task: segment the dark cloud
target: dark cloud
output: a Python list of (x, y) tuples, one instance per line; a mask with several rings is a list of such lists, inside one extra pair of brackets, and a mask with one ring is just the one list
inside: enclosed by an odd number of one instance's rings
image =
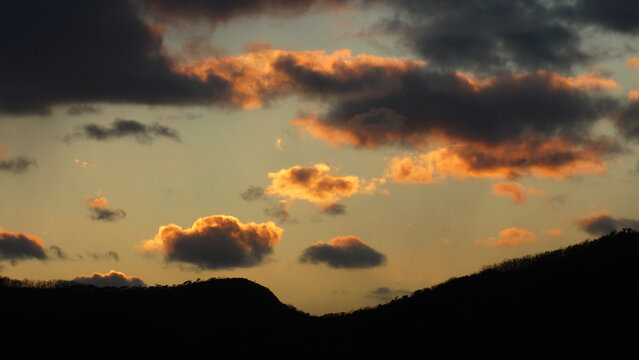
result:
[(21, 260), (33, 259), (46, 260), (47, 256), (44, 248), (43, 241), (36, 236), (27, 234), (22, 232), (11, 232), (6, 230), (0, 229), (0, 261), (7, 260), (14, 264)]
[(292, 222), (296, 223), (296, 220), (291, 220), (290, 217), (291, 215), (289, 209), (289, 204), (281, 202), (275, 202), (269, 207), (263, 209), (264, 213), (268, 216), (277, 220), (280, 222)]
[(105, 260), (109, 260), (111, 259), (116, 261), (120, 261), (119, 255), (114, 251), (109, 251), (105, 253), (99, 253), (89, 252), (87, 251), (86, 255), (91, 259), (97, 261)]
[(73, 116), (89, 114), (94, 114), (101, 113), (102, 109), (96, 106), (94, 106), (86, 104), (80, 104), (78, 105), (74, 105), (70, 107), (67, 111), (67, 114)]
[(0, 13), (5, 15), (0, 22), (0, 46), (3, 50), (0, 63), (0, 112), (19, 114), (31, 113), (48, 114), (50, 106), (57, 104), (104, 102), (148, 104), (209, 104), (228, 101), (228, 82), (215, 75), (199, 78), (174, 71), (173, 64), (162, 45), (163, 40), (159, 30), (144, 23), (134, 2), (125, 0), (100, 0), (88, 2), (77, 0), (26, 0), (22, 1), (5, 1), (0, 3)]
[(628, 139), (639, 140), (639, 99), (633, 101), (628, 105), (625, 108), (617, 117), (615, 120), (620, 133)]
[(303, 263), (312, 263), (314, 264), (323, 263), (333, 268), (359, 269), (375, 267), (383, 265), (386, 260), (386, 256), (373, 249), (356, 236), (348, 235), (350, 236), (337, 237), (326, 243), (320, 242), (305, 249), (299, 259)]
[(106, 274), (94, 273), (92, 275), (84, 276), (78, 276), (72, 280), (68, 281), (63, 281), (65, 280), (58, 281), (58, 285), (67, 285), (74, 284), (92, 285), (98, 287), (120, 287), (124, 286), (131, 287), (144, 287), (147, 285), (140, 278), (133, 276), (128, 276), (121, 272), (112, 270)]
[(335, 204), (330, 204), (324, 207), (322, 207), (322, 213), (333, 216), (341, 215), (345, 214), (345, 206), (341, 204), (337, 203), (333, 203)]
[(576, 222), (580, 229), (592, 235), (599, 236), (608, 234), (613, 231), (617, 231), (626, 228), (631, 228), (635, 230), (639, 229), (639, 220), (623, 218), (613, 218), (608, 210), (599, 213), (595, 213), (578, 219)]
[(264, 188), (260, 187), (249, 186), (249, 188), (240, 194), (241, 198), (246, 201), (263, 200), (267, 198), (264, 191), (265, 191)]
[(90, 216), (93, 220), (99, 221), (103, 221), (112, 222), (122, 219), (127, 216), (124, 210), (117, 208), (112, 208), (108, 206), (108, 200), (104, 197), (95, 197), (93, 198), (87, 197), (83, 200), (89, 204)]
[(251, 267), (261, 264), (267, 255), (271, 253), (274, 246), (278, 244), (283, 230), (271, 222), (258, 224), (254, 223), (243, 224), (235, 217), (223, 215), (217, 215), (198, 219), (190, 229), (182, 229), (179, 225), (172, 224), (160, 227), (159, 231), (153, 239), (144, 241), (140, 246), (143, 251), (148, 252), (158, 251), (164, 254), (166, 260), (170, 262), (181, 262), (195, 265), (201, 269), (217, 269), (241, 267)]
[(4, 159), (0, 158), (0, 171), (4, 171), (11, 172), (15, 174), (23, 173), (29, 169), (36, 166), (37, 164), (35, 159), (30, 157), (22, 156), (18, 156), (13, 158), (8, 159)]
[(378, 301), (386, 302), (396, 297), (399, 297), (412, 294), (410, 293), (412, 292), (405, 290), (390, 289), (387, 287), (381, 287), (369, 292), (366, 297), (372, 298)]
[(383, 96), (375, 96), (339, 101), (326, 113), (317, 117), (302, 117), (292, 122), (315, 135), (335, 143), (341, 141), (363, 147), (371, 147), (389, 143), (423, 143), (433, 136), (438, 135), (459, 140), (484, 142), (494, 144), (531, 135), (546, 137), (556, 135), (562, 135), (572, 138), (585, 137), (592, 124), (618, 107), (618, 102), (596, 88), (614, 86), (595, 76), (591, 78), (565, 78), (557, 74), (543, 71), (523, 74), (510, 74), (492, 78), (482, 81), (457, 74), (422, 70), (417, 70), (400, 75), (402, 86), (391, 90)]
[(381, 0), (372, 2), (384, 3), (397, 10), (396, 16), (381, 23), (390, 32), (399, 34), (407, 45), (417, 51), (436, 68), (500, 73), (505, 71), (542, 69), (562, 71), (568, 71), (575, 65), (587, 64), (596, 58), (593, 50), (588, 49), (585, 43), (584, 29), (594, 26), (615, 32), (628, 33), (637, 33), (639, 29), (639, 6), (635, 0), (616, 0), (612, 1), (590, 0), (562, 1), (528, 0), (493, 0), (489, 1), (471, 0), (410, 0), (388, 1)]
[(233, 18), (243, 16), (271, 14), (272, 15), (287, 15), (289, 16), (298, 15), (307, 11), (314, 6), (329, 7), (334, 7), (343, 5), (354, 1), (350, 0), (256, 0), (228, 1), (172, 0), (143, 0), (142, 2), (146, 8), (159, 19), (166, 21), (169, 20), (191, 20), (195, 19), (206, 20), (213, 24), (223, 21), (227, 21)]
[(177, 130), (154, 123), (149, 125), (133, 120), (119, 119), (118, 117), (109, 127), (91, 123), (83, 125), (80, 130), (62, 137), (64, 141), (70, 141), (76, 138), (83, 138), (91, 140), (105, 141), (113, 139), (129, 137), (135, 138), (137, 142), (150, 144), (156, 138), (161, 137), (180, 142), (180, 138)]
[(62, 260), (66, 260), (69, 258), (67, 254), (59, 247), (55, 245), (53, 245), (49, 247), (49, 251), (50, 255), (49, 254), (48, 258), (53, 258)]

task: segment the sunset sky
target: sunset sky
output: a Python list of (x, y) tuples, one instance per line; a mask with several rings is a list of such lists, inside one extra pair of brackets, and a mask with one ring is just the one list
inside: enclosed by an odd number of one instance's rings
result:
[(172, 284), (212, 277), (243, 277), (270, 288), (281, 301), (313, 314), (346, 311), (382, 302), (510, 258), (556, 249), (626, 227), (639, 228), (639, 3), (635, 0), (420, 0), (253, 0), (237, 1), (119, 0), (79, 1), (15, 0), (0, 3), (0, 275), (13, 278), (73, 280), (98, 284)]

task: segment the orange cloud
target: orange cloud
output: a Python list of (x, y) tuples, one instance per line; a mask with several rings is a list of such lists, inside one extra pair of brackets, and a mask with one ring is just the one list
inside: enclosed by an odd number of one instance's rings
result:
[(512, 227), (507, 229), (500, 231), (498, 237), (491, 237), (484, 240), (476, 240), (477, 243), (489, 246), (496, 247), (506, 247), (515, 246), (536, 241), (536, 235), (532, 232), (514, 227)]
[[(512, 75), (515, 80), (523, 80), (535, 76), (549, 77), (549, 85), (554, 88), (573, 88), (587, 90), (611, 90), (617, 88), (617, 83), (613, 80), (605, 77), (599, 74), (589, 73), (578, 75), (574, 77), (567, 77), (557, 73), (543, 70), (539, 71)], [(499, 78), (497, 77), (491, 77), (483, 80), (472, 73), (465, 73), (457, 72), (456, 75), (461, 79), (465, 80), (470, 87), (475, 91), (480, 91), (484, 89), (495, 85)]]
[(519, 204), (523, 204), (527, 202), (526, 194), (537, 196), (541, 196), (545, 195), (545, 191), (541, 189), (536, 189), (532, 187), (527, 188), (520, 184), (515, 182), (501, 182), (492, 185), (492, 195), (506, 195), (511, 196), (514, 202)]
[(276, 172), (272, 172), (267, 175), (272, 179), (271, 185), (264, 191), (268, 195), (284, 197), (290, 200), (298, 199), (312, 202), (317, 204), (324, 208), (336, 203), (340, 198), (352, 196), (359, 193), (370, 194), (376, 192), (376, 184), (384, 181), (379, 179), (374, 179), (369, 182), (362, 180), (356, 176), (336, 176), (331, 173), (331, 168), (325, 164), (322, 163), (307, 167), (296, 166)]
[(0, 228), (0, 261), (4, 260), (8, 260), (13, 264), (17, 263), (18, 261), (32, 258), (42, 260), (48, 259), (44, 249), (44, 242), (36, 236), (22, 232), (13, 232), (6, 230)]
[(629, 68), (639, 68), (639, 57), (630, 57), (632, 58), (628, 58), (626, 62), (626, 66)]
[(632, 102), (635, 101), (639, 101), (639, 90), (631, 90), (628, 95), (628, 101)]
[[(423, 66), (424, 62), (405, 59), (385, 58), (362, 54), (352, 56), (349, 49), (339, 50), (329, 54), (323, 50), (307, 51), (291, 51), (272, 49), (261, 47), (253, 47), (251, 52), (243, 55), (208, 59), (177, 66), (174, 70), (184, 74), (197, 76), (204, 81), (211, 75), (218, 76), (228, 81), (232, 89), (231, 101), (234, 105), (246, 109), (258, 108), (271, 99), (299, 92), (318, 95), (331, 96), (330, 92), (324, 92), (318, 89), (311, 89), (306, 82), (307, 78), (302, 79), (295, 77), (301, 72), (341, 84), (344, 89), (350, 84), (366, 80), (374, 75), (376, 80), (387, 79)], [(387, 91), (388, 89), (368, 87), (368, 92)], [(366, 89), (359, 87), (351, 92), (352, 96)]]
[[(390, 160), (385, 176), (398, 183), (411, 184), (424, 184), (441, 182), (450, 176), (460, 179), (469, 178), (515, 179), (527, 175), (542, 178), (550, 177), (561, 180), (577, 175), (594, 174), (605, 174), (606, 165), (602, 158), (608, 144), (597, 142), (580, 146), (560, 137), (543, 141), (528, 140), (517, 143), (508, 143), (492, 146), (476, 143), (461, 144), (444, 147), (425, 153), (419, 153), (413, 156), (395, 157)], [(536, 195), (540, 192), (533, 190), (529, 193)]]
[(548, 229), (545, 229), (541, 232), (552, 237), (553, 238), (562, 238), (563, 236), (563, 230), (559, 228), (552, 228)]
[(198, 219), (191, 227), (186, 229), (174, 224), (160, 226), (158, 233), (151, 239), (143, 242), (137, 247), (144, 252), (161, 252), (167, 261), (175, 261), (193, 264), (203, 269), (213, 269), (255, 266), (262, 262), (263, 258), (271, 252), (273, 247), (279, 243), (283, 229), (278, 227), (271, 221), (259, 224), (252, 222), (243, 224), (236, 217), (224, 215), (216, 215)]

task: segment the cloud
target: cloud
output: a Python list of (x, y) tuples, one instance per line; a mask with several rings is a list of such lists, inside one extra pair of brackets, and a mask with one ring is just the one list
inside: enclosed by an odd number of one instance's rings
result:
[(563, 238), (563, 230), (559, 228), (549, 228), (551, 229), (546, 229), (542, 230), (542, 233), (554, 238), (558, 239), (559, 238)]
[(224, 22), (238, 17), (261, 15), (295, 16), (307, 12), (313, 8), (334, 9), (344, 7), (350, 0), (257, 0), (228, 2), (224, 1), (201, 1), (185, 0), (181, 1), (163, 0), (143, 0), (144, 6), (157, 18), (163, 21), (172, 21), (181, 20), (185, 21), (202, 20), (214, 25), (219, 22)]
[(357, 176), (337, 176), (331, 173), (331, 168), (325, 164), (322, 163), (306, 167), (296, 166), (276, 172), (271, 172), (267, 175), (272, 179), (272, 183), (266, 188), (265, 193), (272, 196), (278, 196), (293, 200), (297, 199), (304, 200), (317, 204), (321, 207), (325, 207), (335, 203), (341, 198), (346, 197), (350, 197), (364, 191), (359, 187), (362, 182)]
[(334, 204), (330, 204), (321, 207), (323, 213), (332, 216), (342, 215), (345, 214), (345, 206), (341, 204), (337, 203), (332, 203)]
[(326, 243), (321, 241), (305, 249), (298, 260), (303, 263), (310, 263), (314, 264), (323, 263), (333, 268), (358, 269), (377, 267), (383, 265), (386, 261), (386, 256), (370, 247), (358, 237), (349, 234), (348, 236), (336, 237)]
[(264, 189), (260, 187), (250, 186), (249, 187), (249, 188), (240, 194), (241, 198), (246, 201), (249, 201), (262, 200), (267, 198)]
[(45, 252), (44, 244), (41, 239), (34, 235), (27, 234), (23, 232), (11, 232), (0, 228), (0, 261), (7, 260), (11, 262), (11, 264), (16, 264), (18, 261), (30, 259), (46, 260), (47, 256)]
[(639, 229), (639, 220), (623, 218), (613, 218), (610, 211), (603, 211), (598, 213), (594, 213), (576, 220), (576, 223), (581, 230), (595, 236), (605, 235), (613, 231), (616, 231), (625, 228)]
[(601, 1), (597, 0), (557, 1), (532, 0), (522, 1), (499, 0), (487, 2), (483, 1), (445, 0), (400, 0), (391, 2), (382, 0), (376, 2), (386, 4), (397, 11), (394, 16), (382, 22), (382, 26), (388, 31), (400, 35), (406, 45), (420, 54), (441, 69), (462, 69), (496, 73), (521, 69), (549, 69), (567, 72), (576, 65), (589, 64), (598, 58), (597, 49), (587, 43), (588, 36), (585, 31), (594, 27), (618, 33), (636, 34), (639, 29), (639, 16), (632, 0)]
[(547, 199), (547, 202), (556, 202), (562, 205), (564, 205), (566, 202), (565, 196), (563, 195), (556, 195)]
[(134, 2), (125, 0), (81, 2), (69, 0), (54, 1), (42, 0), (29, 0), (14, 2), (1, 2), (0, 13), (11, 14), (0, 23), (0, 33), (12, 35), (3, 40), (3, 55), (0, 60), (0, 112), (16, 114), (49, 114), (51, 105), (75, 103), (117, 103), (189, 105), (223, 103), (228, 101), (228, 82), (214, 75), (202, 79), (174, 71), (174, 61), (166, 54), (160, 29), (145, 23)]
[(325, 140), (336, 146), (348, 144), (363, 148), (372, 148), (387, 144), (404, 144), (421, 146), (444, 142), (448, 144), (458, 141), (495, 145), (505, 142), (515, 142), (529, 138), (545, 139), (555, 137), (564, 137), (576, 142), (588, 138), (588, 131), (595, 122), (618, 108), (619, 103), (602, 90), (611, 85), (594, 75), (579, 77), (563, 77), (555, 73), (544, 71), (496, 76), (485, 80), (478, 80), (474, 75), (416, 70), (397, 75), (400, 86), (388, 88), (384, 94), (339, 99), (326, 113), (301, 116), (292, 120), (292, 124), (310, 133), (313, 137)]
[(411, 292), (406, 290), (389, 289), (388, 287), (380, 287), (366, 294), (366, 297), (375, 299), (375, 300), (383, 302), (387, 302), (391, 300), (396, 297), (400, 297), (411, 294)]
[(511, 196), (514, 202), (518, 204), (522, 204), (526, 203), (527, 199), (526, 195), (528, 194), (536, 196), (541, 196), (545, 195), (545, 191), (541, 189), (536, 189), (532, 187), (527, 188), (520, 184), (515, 182), (501, 182), (492, 185), (492, 195), (506, 195)]
[(161, 137), (180, 142), (180, 137), (178, 131), (172, 128), (160, 125), (156, 123), (149, 125), (133, 120), (120, 119), (118, 118), (112, 123), (110, 127), (106, 127), (98, 124), (91, 123), (83, 125), (80, 130), (73, 133), (65, 135), (63, 138), (64, 141), (70, 141), (76, 138), (83, 138), (91, 140), (104, 141), (120, 138), (131, 137), (135, 138), (138, 143), (150, 143), (156, 138)]
[(128, 276), (124, 273), (112, 270), (105, 274), (97, 273), (90, 275), (84, 275), (78, 276), (69, 281), (60, 281), (60, 283), (69, 284), (74, 284), (72, 283), (87, 285), (92, 285), (98, 287), (144, 287), (147, 285), (140, 278), (133, 276)]
[(628, 99), (628, 104), (619, 112), (615, 114), (614, 121), (622, 135), (629, 139), (639, 140), (639, 94), (637, 99), (634, 98), (633, 92), (630, 92)]
[(629, 68), (639, 68), (639, 57), (630, 57), (632, 58), (628, 58), (626, 62), (626, 66)]
[(86, 255), (91, 259), (95, 261), (108, 260), (113, 259), (111, 260), (119, 261), (120, 259), (119, 255), (114, 251), (110, 251), (103, 253), (99, 253), (91, 252), (87, 251)]
[(205, 59), (176, 67), (176, 71), (203, 79), (213, 74), (226, 80), (230, 85), (230, 102), (237, 107), (247, 109), (255, 109), (274, 100), (293, 94), (302, 96), (306, 98), (331, 100), (339, 98), (352, 99), (368, 96), (378, 96), (401, 86), (400, 75), (424, 66), (424, 62), (407, 59), (385, 58), (363, 54), (353, 56), (348, 48), (328, 53), (324, 50), (306, 51), (291, 51), (272, 49), (235, 56)]
[(108, 200), (104, 197), (97, 196), (99, 197), (85, 197), (83, 200), (89, 204), (90, 216), (93, 220), (102, 221), (113, 222), (122, 219), (126, 216), (126, 212), (124, 210), (117, 208), (110, 208), (108, 205)]
[(532, 232), (514, 227), (513, 227), (500, 231), (498, 237), (491, 237), (486, 239), (480, 240), (476, 240), (476, 243), (488, 246), (495, 247), (507, 247), (516, 246), (536, 241), (536, 235)]
[(561, 181), (578, 175), (595, 174), (603, 175), (606, 171), (606, 164), (602, 157), (619, 151), (616, 144), (605, 139), (585, 143), (580, 145), (562, 138), (556, 138), (543, 141), (532, 139), (506, 143), (490, 147), (480, 143), (460, 144), (441, 148), (424, 153), (417, 153), (413, 156), (390, 158), (385, 176), (395, 182), (406, 184), (425, 184), (441, 182), (451, 176), (458, 179), (471, 178), (515, 179), (528, 175), (540, 178), (551, 177)]
[(67, 113), (68, 115), (75, 116), (89, 114), (94, 114), (101, 113), (102, 111), (103, 110), (99, 107), (91, 105), (85, 104), (77, 104), (79, 105), (74, 105), (68, 108)]
[(252, 222), (244, 224), (234, 217), (225, 215), (215, 215), (198, 219), (190, 228), (186, 229), (174, 224), (160, 227), (158, 232), (153, 239), (144, 241), (139, 247), (143, 252), (161, 252), (167, 262), (180, 262), (192, 264), (202, 269), (217, 269), (241, 267), (251, 267), (261, 264), (265, 258), (279, 242), (283, 229), (278, 227), (272, 222), (257, 224)]
[(8, 152), (8, 147), (2, 146), (0, 149), (0, 172), (3, 171), (11, 172), (15, 174), (19, 174), (24, 172), (31, 168), (36, 166), (36, 160), (33, 158), (24, 156), (20, 156), (12, 158), (7, 158), (6, 155)]

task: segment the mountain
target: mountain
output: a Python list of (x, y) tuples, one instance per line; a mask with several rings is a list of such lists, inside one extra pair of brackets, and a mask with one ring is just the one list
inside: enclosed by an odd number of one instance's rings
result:
[(146, 288), (97, 288), (90, 286), (32, 286), (28, 283), (0, 277), (0, 298), (4, 335), (0, 336), (0, 346), (3, 352), (25, 356), (61, 353), (68, 357), (122, 357), (133, 353), (150, 357), (176, 357), (267, 356), (310, 358), (380, 357), (405, 358), (424, 357), (445, 358), (471, 357), (510, 358), (637, 358), (639, 286), (639, 233), (629, 230), (558, 250), (512, 260), (488, 267), (475, 274), (454, 279), (379, 306), (346, 313), (313, 317), (280, 302), (269, 289), (244, 279), (213, 279), (172, 286), (157, 286)]

